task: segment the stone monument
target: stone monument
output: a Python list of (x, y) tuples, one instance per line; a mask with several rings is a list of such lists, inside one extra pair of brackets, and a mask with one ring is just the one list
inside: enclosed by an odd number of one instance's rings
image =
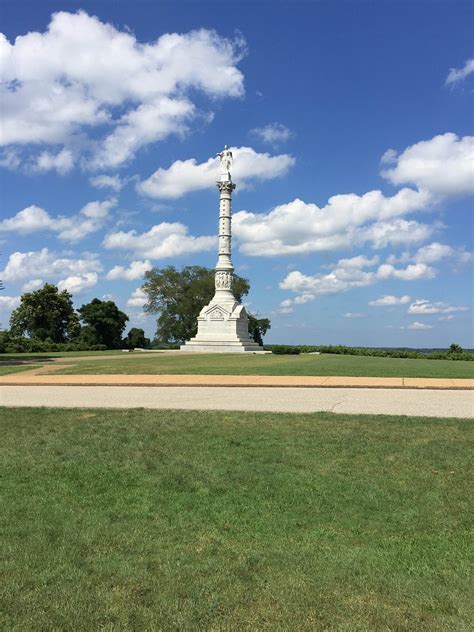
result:
[(248, 319), (245, 307), (237, 302), (232, 292), (234, 266), (231, 261), (231, 215), (232, 193), (236, 186), (232, 181), (230, 170), (233, 162), (232, 152), (225, 146), (223, 151), (217, 154), (220, 158), (221, 170), (221, 175), (217, 185), (220, 192), (218, 260), (215, 269), (215, 295), (209, 304), (203, 307), (198, 317), (198, 330), (196, 336), (180, 347), (183, 351), (232, 353), (237, 352), (263, 352), (263, 348), (250, 338), (248, 330)]

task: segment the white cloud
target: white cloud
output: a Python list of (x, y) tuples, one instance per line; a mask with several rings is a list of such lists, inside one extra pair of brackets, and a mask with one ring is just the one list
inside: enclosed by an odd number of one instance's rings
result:
[(405, 295), (398, 297), (391, 295), (385, 295), (377, 299), (369, 302), (369, 306), (389, 306), (400, 305), (409, 303), (411, 299), (409, 295)]
[[(189, 192), (215, 187), (220, 174), (220, 166), (218, 157), (212, 157), (203, 163), (197, 163), (195, 159), (182, 160), (175, 161), (168, 169), (160, 168), (153, 173), (149, 178), (137, 184), (137, 191), (145, 195), (156, 198), (178, 198)], [(233, 178), (238, 182), (241, 190), (250, 180), (267, 180), (285, 175), (290, 167), (294, 165), (295, 160), (290, 154), (283, 154), (272, 156), (267, 153), (258, 153), (250, 147), (232, 148), (234, 160), (232, 171)]]
[(122, 179), (117, 175), (113, 176), (104, 174), (100, 175), (94, 176), (89, 179), (90, 184), (95, 187), (100, 189), (109, 188), (116, 192), (120, 191), (126, 183), (126, 181)]
[[(313, 276), (305, 275), (298, 271), (291, 271), (279, 285), (281, 289), (289, 290), (299, 294), (314, 297), (318, 295), (337, 294), (354, 288), (368, 286), (380, 281), (392, 278), (407, 281), (432, 278), (437, 274), (435, 270), (424, 264), (412, 264), (404, 268), (396, 268), (391, 265), (383, 264), (372, 270), (364, 269), (375, 265), (374, 260), (370, 260), (363, 257), (355, 257), (351, 259), (340, 259), (328, 274), (317, 274)], [(297, 297), (294, 302), (300, 302)], [(353, 265), (354, 259), (358, 264)], [(366, 259), (365, 264), (360, 261)]]
[(432, 329), (433, 325), (426, 324), (419, 322), (414, 322), (414, 323), (408, 326), (407, 329), (416, 330), (425, 330)]
[(147, 303), (148, 298), (144, 291), (140, 288), (137, 288), (130, 297), (127, 301), (127, 306), (142, 307)]
[(443, 244), (436, 242), (429, 244), (418, 249), (413, 258), (416, 262), (427, 263), (433, 263), (446, 258), (455, 258), (464, 263), (468, 262), (472, 260), (472, 254), (466, 252), (462, 249), (457, 249), (445, 244)]
[(12, 310), (17, 308), (20, 304), (20, 296), (6, 296), (0, 295), (0, 310)]
[(468, 76), (474, 72), (474, 59), (468, 59), (465, 63), (463, 67), (459, 69), (451, 68), (445, 81), (446, 85), (454, 84), (464, 80)]
[(293, 135), (291, 131), (284, 125), (280, 123), (271, 123), (265, 126), (255, 128), (250, 131), (250, 135), (257, 137), (262, 141), (269, 144), (274, 145), (279, 143), (288, 141)]
[(58, 256), (58, 254), (49, 251), (47, 247), (39, 251), (21, 252), (16, 252), (10, 255), (6, 266), (4, 270), (0, 272), (0, 278), (5, 281), (9, 281), (14, 282), (26, 279), (35, 279), (40, 275), (46, 279), (63, 279), (65, 274), (74, 275), (82, 275), (91, 272), (100, 272), (102, 269), (102, 265), (95, 254), (89, 254), (87, 258), (79, 259)]
[(67, 290), (72, 294), (77, 294), (96, 285), (98, 280), (98, 274), (95, 272), (90, 272), (80, 275), (72, 275), (58, 282), (58, 288), (60, 291)]
[(59, 239), (71, 242), (77, 241), (98, 230), (102, 227), (109, 212), (116, 204), (116, 199), (101, 201), (95, 201), (87, 204), (76, 214), (68, 217), (63, 215), (53, 216), (43, 209), (33, 205), (26, 208), (11, 217), (0, 222), (0, 232), (15, 232), (19, 234), (30, 234), (36, 232), (48, 231), (56, 233)]
[(115, 266), (107, 273), (106, 278), (109, 280), (125, 279), (126, 280), (135, 280), (143, 277), (146, 271), (150, 270), (153, 266), (149, 260), (143, 261), (136, 260), (131, 262), (128, 268), (121, 266)]
[(454, 315), (452, 314), (449, 315), (441, 317), (438, 318), (438, 321), (449, 321), (454, 319)]
[(70, 150), (64, 148), (56, 154), (53, 154), (47, 151), (44, 151), (36, 157), (36, 161), (33, 170), (40, 172), (45, 172), (55, 170), (61, 175), (68, 173), (74, 167), (74, 161), (72, 153)]
[(127, 232), (120, 231), (107, 235), (104, 241), (104, 246), (108, 249), (117, 249), (129, 251), (137, 256), (149, 259), (160, 259), (210, 250), (216, 247), (216, 236), (208, 236), (195, 237), (188, 234), (188, 229), (184, 224), (177, 222), (173, 223), (163, 222), (152, 227), (149, 231), (139, 234), (134, 230)]
[(352, 312), (346, 312), (343, 316), (344, 318), (353, 319), (357, 319), (366, 318), (367, 316), (368, 315), (364, 313)]
[[(49, 144), (88, 153), (85, 167), (115, 166), (127, 161), (143, 145), (165, 138), (172, 133), (185, 133), (189, 122), (201, 114), (189, 97), (198, 91), (211, 98), (240, 97), (244, 93), (243, 76), (236, 66), (246, 51), (242, 38), (233, 40), (222, 38), (214, 31), (202, 29), (184, 34), (168, 33), (149, 43), (140, 43), (130, 31), (121, 31), (82, 11), (75, 13), (60, 11), (53, 15), (45, 33), (33, 32), (19, 36), (12, 45), (4, 35), (0, 35), (0, 55), (3, 60), (3, 86), (1, 94), (3, 122), (0, 142), (4, 145)], [(96, 142), (85, 135), (92, 129), (100, 139)]]
[(452, 306), (443, 302), (435, 302), (433, 303), (424, 299), (418, 299), (409, 306), (408, 313), (411, 314), (423, 315), (428, 314), (439, 314), (441, 313), (446, 314), (454, 312), (460, 312), (469, 311), (469, 306)]
[(240, 243), (240, 250), (246, 254), (256, 256), (279, 256), (283, 254), (296, 254), (345, 248), (370, 242), (376, 248), (384, 247), (389, 243), (399, 243), (425, 239), (434, 230), (419, 223), (395, 219), (396, 217), (425, 208), (429, 200), (429, 194), (408, 189), (403, 189), (388, 199), (379, 191), (371, 191), (361, 196), (354, 194), (337, 195), (330, 198), (325, 206), (321, 208), (314, 204), (297, 199), (287, 204), (278, 206), (268, 213), (237, 212), (233, 218), (233, 231)]
[(293, 300), (291, 299), (285, 299), (280, 303), (278, 311), (281, 314), (288, 314), (293, 312)]
[(22, 287), (22, 292), (29, 292), (34, 291), (40, 288), (44, 285), (44, 280), (42, 279), (33, 279), (25, 283)]
[(392, 278), (402, 280), (410, 281), (424, 279), (433, 279), (436, 275), (436, 269), (421, 263), (407, 265), (407, 268), (399, 269), (395, 268), (392, 264), (384, 264), (379, 267), (377, 271), (377, 278), (384, 280)]
[(421, 190), (430, 192), (433, 196), (446, 197), (454, 197), (474, 194), (474, 136), (466, 136), (460, 139), (455, 133), (447, 133), (433, 137), (429, 140), (419, 142), (407, 148), (399, 155), (391, 153), (391, 161), (395, 163), (393, 167), (382, 171), (382, 175), (395, 185), (408, 184), (414, 184)]

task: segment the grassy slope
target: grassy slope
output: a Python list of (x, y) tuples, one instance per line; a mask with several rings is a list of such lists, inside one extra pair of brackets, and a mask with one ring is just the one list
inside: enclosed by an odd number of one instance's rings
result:
[(35, 365), (33, 364), (21, 366), (2, 366), (0, 363), (0, 376), (19, 372), (33, 369), (40, 365)]
[(240, 630), (471, 630), (469, 618), (468, 501), (470, 493), (468, 466), (472, 424), (458, 420), (355, 416), (143, 411), (5, 409), (1, 410), (4, 494), (2, 518), (5, 547), (0, 581), (4, 600), (2, 629), (13, 630)]
[(54, 372), (60, 374), (228, 374), (245, 375), (249, 374), (266, 375), (335, 375), (358, 376), (426, 377), (474, 378), (474, 362), (462, 361), (385, 358), (332, 355), (313, 355), (305, 354), (300, 356), (196, 354), (197, 355), (166, 355), (151, 357), (131, 356), (124, 359), (80, 361), (73, 367)]

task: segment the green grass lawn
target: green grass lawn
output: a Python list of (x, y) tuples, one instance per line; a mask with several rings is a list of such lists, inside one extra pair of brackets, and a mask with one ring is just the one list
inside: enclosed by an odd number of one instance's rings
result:
[(224, 354), (197, 354), (195, 355), (161, 355), (150, 357), (131, 355), (124, 358), (109, 360), (89, 360), (78, 361), (74, 366), (54, 372), (57, 374), (194, 374), (275, 375), (341, 375), (346, 376), (474, 378), (474, 362), (462, 361), (386, 358), (336, 355), (332, 354), (319, 355), (305, 354), (295, 356)]
[[(11, 365), (13, 366), (3, 365), (3, 367), (0, 363), (0, 376), (19, 372), (36, 368), (36, 366), (32, 364), (28, 365), (21, 366), (17, 366)], [(39, 366), (41, 365), (36, 365)]]
[(322, 413), (307, 415), (116, 410), (1, 409), (2, 497), (1, 523), (3, 548), (0, 582), (3, 603), (0, 628), (11, 631), (62, 630), (87, 631), (196, 630), (395, 630), (399, 631), (472, 630), (469, 549), (469, 447), (474, 427), (466, 420), (349, 416)]

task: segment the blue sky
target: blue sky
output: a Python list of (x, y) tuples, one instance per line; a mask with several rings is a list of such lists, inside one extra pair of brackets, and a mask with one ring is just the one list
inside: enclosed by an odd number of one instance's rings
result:
[(472, 197), (474, 191), (472, 117), (474, 65), (471, 43), (472, 5), (468, 2), (144, 2), (3, 2), (2, 75), (0, 274), (6, 288), (0, 295), (0, 321), (5, 327), (21, 293), (49, 281), (71, 290), (77, 307), (97, 296), (113, 298), (130, 317), (130, 324), (154, 333), (154, 318), (143, 316), (142, 273), (151, 266), (215, 265), (218, 204), (216, 154), (226, 143), (234, 149), (233, 261), (238, 273), (250, 279), (249, 310), (273, 321), (266, 342), (428, 347), (457, 343), (473, 348)]

